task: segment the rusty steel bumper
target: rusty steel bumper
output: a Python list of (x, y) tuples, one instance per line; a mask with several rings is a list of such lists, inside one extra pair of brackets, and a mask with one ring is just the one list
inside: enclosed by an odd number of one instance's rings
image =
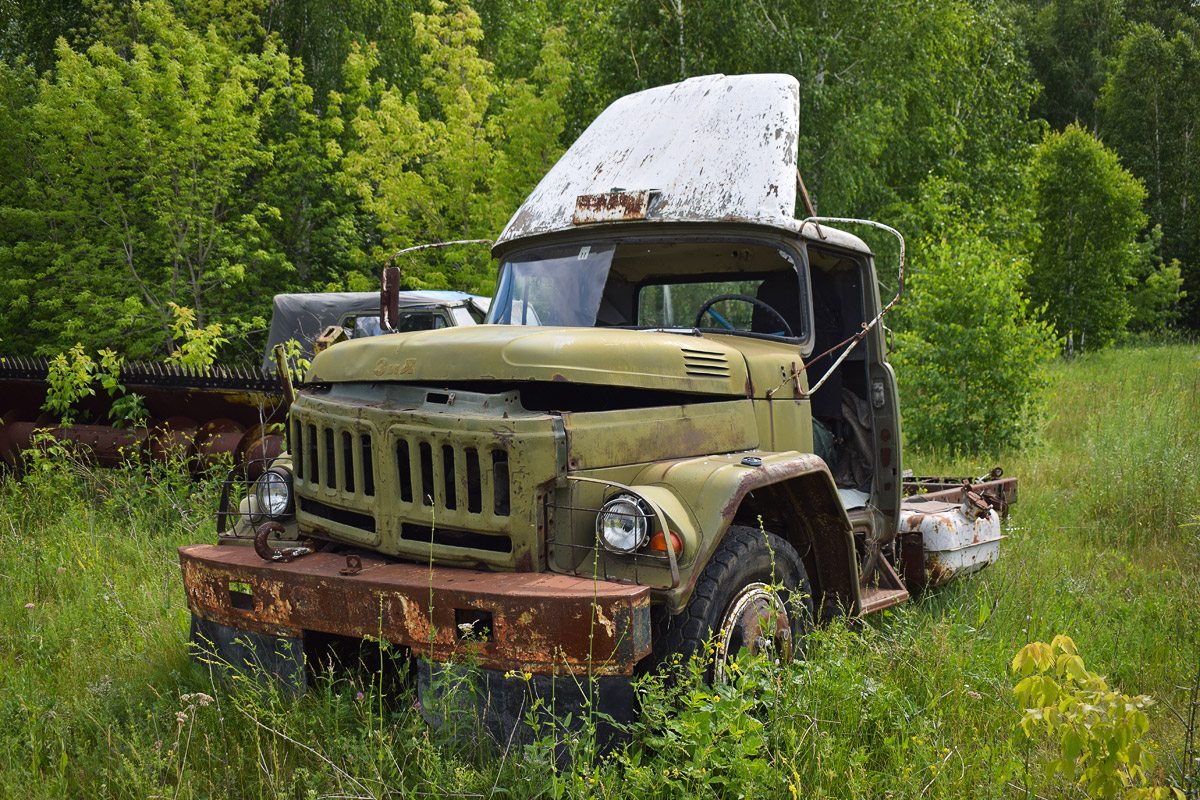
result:
[(406, 648), (437, 663), (468, 662), (484, 669), (548, 675), (632, 676), (636, 663), (651, 651), (649, 588), (556, 574), (536, 573), (498, 573), (397, 563), (361, 553), (361, 568), (355, 573), (345, 557), (318, 552), (285, 564), (264, 561), (249, 547), (230, 545), (191, 545), (178, 549), (188, 602), (193, 615), (193, 639), (220, 631), (227, 645), (235, 640), (231, 633), (246, 632), (245, 641), (273, 641), (275, 649), (290, 642), (302, 649), (305, 633), (314, 632), (352, 637), (374, 637)]

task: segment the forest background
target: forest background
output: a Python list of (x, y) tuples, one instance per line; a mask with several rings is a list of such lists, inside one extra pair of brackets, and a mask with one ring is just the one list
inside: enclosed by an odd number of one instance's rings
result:
[[(1184, 0), (1127, 3), (1122, 0), (954, 0), (842, 4), (829, 2), (544, 0), (282, 2), (278, 0), (0, 0), (0, 288), (0, 351), (19, 356), (107, 348), (126, 358), (166, 358), (176, 347), (178, 305), (229, 341), (222, 359), (250, 358), (260, 344), (269, 297), (277, 292), (375, 289), (382, 261), (399, 248), (426, 242), (494, 236), (548, 167), (605, 105), (623, 94), (705, 73), (785, 72), (801, 82), (799, 164), (819, 214), (878, 218), (903, 230), (910, 242), (911, 297), (893, 321), (902, 388), (922, 409), (905, 420), (911, 439), (996, 448), (1019, 443), (1027, 428), (1022, 421), (1047, 357), (1099, 348), (1128, 333), (1200, 329), (1200, 5)], [(458, 248), (403, 265), (406, 287), (491, 292), (494, 270), (483, 249)]]
[[(427, 727), (411, 686), (393, 689), (382, 670), (326, 677), (302, 703), (247, 685), (218, 689), (183, 647), (188, 617), (174, 548), (210, 537), (221, 476), (194, 482), (189, 467), (101, 470), (63, 450), (33, 451), (26, 474), (0, 480), (0, 797), (181, 797), (425, 796), (430, 797), (1171, 797), (1148, 784), (1200, 799), (1200, 374), (1197, 346), (1148, 342), (1096, 352), (1115, 341), (1194, 336), (1200, 325), (1200, 235), (1196, 127), (1200, 120), (1200, 6), (1193, 0), (763, 2), (759, 0), (479, 0), (472, 6), (421, 0), (84, 0), (0, 0), (0, 354), (113, 353), (133, 359), (167, 358), (188, 326), (225, 340), (222, 362), (254, 354), (273, 292), (375, 288), (383, 259), (410, 243), (493, 236), (564, 147), (616, 96), (707, 72), (786, 71), (801, 83), (799, 166), (821, 214), (880, 218), (909, 238), (909, 291), (888, 321), (904, 403), (905, 463), (921, 474), (980, 475), (999, 462), (1023, 487), (999, 563), (980, 575), (873, 616), (866, 624), (824, 626), (809, 637), (805, 661), (780, 667), (758, 658), (740, 686), (643, 684), (633, 745), (596, 764), (591, 735), (571, 739), (576, 769), (558, 770), (555, 733), (499, 758), (452, 744), (458, 729)], [(1157, 766), (1095, 789), (1081, 738), (1035, 736), (1011, 665), (1031, 643), (1069, 633), (1111, 688), (1156, 699), (1137, 719)], [(404, 264), (407, 286), (490, 292), (494, 272), (483, 251), (457, 249)], [(896, 253), (870, 234), (885, 282)], [(1088, 751), (1120, 731), (1086, 724)]]

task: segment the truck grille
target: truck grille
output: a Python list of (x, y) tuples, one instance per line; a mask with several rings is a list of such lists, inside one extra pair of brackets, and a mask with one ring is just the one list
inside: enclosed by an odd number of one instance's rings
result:
[(293, 468), (295, 477), (310, 485), (366, 498), (375, 496), (375, 474), (371, 435), (330, 427), (320, 427), (294, 419), (292, 434)]
[[(471, 438), (464, 442), (445, 432), (434, 431), (376, 436), (354, 428), (352, 422), (332, 426), (293, 415), (291, 430), (295, 484), (301, 512), (316, 519), (312, 523), (336, 535), (374, 546), (389, 529), (417, 547), (430, 544), (511, 553), (511, 537), (494, 529), (505, 526), (510, 513), (509, 453), (503, 445)], [(383, 508), (394, 509), (393, 520), (382, 519)], [(469, 533), (482, 529), (488, 533)]]
[(414, 503), (414, 497), (422, 506), (450, 512), (464, 511), (468, 514), (482, 514), (486, 500), (488, 513), (498, 517), (506, 517), (510, 514), (508, 452), (501, 447), (482, 449), (478, 447), (436, 442), (434, 437), (409, 436), (396, 439), (394, 447), (399, 498), (402, 503)]

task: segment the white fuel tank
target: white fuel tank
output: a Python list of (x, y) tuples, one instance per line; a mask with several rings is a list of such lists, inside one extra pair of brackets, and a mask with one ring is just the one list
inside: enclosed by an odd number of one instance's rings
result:
[(905, 499), (901, 507), (899, 528), (902, 533), (920, 533), (923, 543), (925, 567), (929, 585), (942, 584), (980, 570), (998, 559), (1002, 535), (999, 515), (995, 509), (979, 510), (967, 502), (955, 503), (911, 497)]

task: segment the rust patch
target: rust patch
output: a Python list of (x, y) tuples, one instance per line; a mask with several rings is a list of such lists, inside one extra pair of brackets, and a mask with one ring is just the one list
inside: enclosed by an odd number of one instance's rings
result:
[[(649, 653), (649, 588), (554, 574), (498, 573), (392, 562), (367, 555), (359, 556), (363, 571), (353, 576), (340, 575), (347, 559), (328, 553), (314, 553), (289, 564), (266, 563), (247, 547), (196, 545), (179, 549), (189, 608), (198, 615), (232, 627), (280, 635), (278, 631), (318, 631), (355, 637), (376, 636), (442, 662), (469, 651), (474, 662), (489, 669), (530, 671), (539, 674), (632, 675), (636, 662)], [(492, 613), (494, 627), (487, 641), (462, 641), (458, 634), (455, 610), (479, 609)], [(252, 587), (254, 610), (234, 606), (229, 589), (230, 581)]]
[(943, 580), (945, 570), (936, 556), (926, 554), (925, 564), (928, 575), (928, 583), (935, 586)]
[(607, 193), (577, 196), (573, 221), (576, 225), (603, 222), (638, 220), (646, 219), (652, 199), (652, 195), (657, 195), (657, 191), (649, 190), (628, 191), (618, 190)]

